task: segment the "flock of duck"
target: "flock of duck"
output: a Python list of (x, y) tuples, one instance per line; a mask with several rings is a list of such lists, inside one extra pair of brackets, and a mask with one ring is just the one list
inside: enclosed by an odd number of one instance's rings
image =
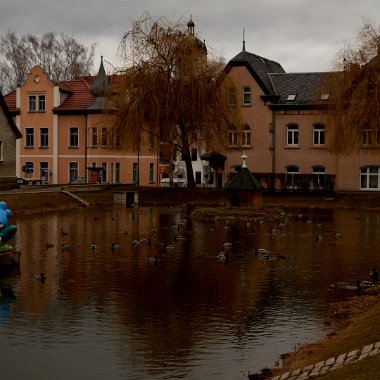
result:
[[(178, 223), (174, 223), (164, 228), (170, 228), (174, 231), (174, 236), (170, 242), (157, 242), (154, 238), (155, 234), (162, 227), (158, 226), (151, 228), (151, 237), (136, 238), (131, 241), (132, 247), (150, 246), (155, 245), (152, 249), (155, 253), (147, 258), (148, 263), (157, 265), (163, 257), (165, 257), (170, 253), (176, 251), (178, 243), (187, 239), (187, 234), (192, 233), (187, 228), (188, 221), (184, 218)], [(243, 249), (245, 244), (241, 241), (232, 241), (234, 242), (222, 241), (220, 249), (216, 251), (215, 256), (217, 260), (227, 264), (237, 251), (238, 258), (244, 258)], [(238, 221), (216, 217), (215, 222), (222, 221), (224, 231), (228, 231), (233, 228), (238, 230), (242, 233), (248, 233), (252, 223), (267, 223), (264, 217), (249, 221)], [(269, 221), (270, 226), (267, 233), (273, 238), (283, 232), (287, 224), (292, 216), (282, 214), (281, 217)], [(265, 261), (276, 260), (286, 260), (287, 256), (279, 252), (275, 252), (263, 247), (254, 247), (254, 255)], [(338, 240), (343, 238), (343, 234), (337, 232), (325, 231), (321, 228), (319, 233), (313, 237), (317, 245), (326, 237), (330, 239), (330, 244), (337, 244)], [(337, 288), (364, 288), (370, 286), (374, 283), (370, 281), (359, 281), (353, 285), (342, 283), (338, 283), (334, 285)], [(323, 224), (306, 217), (301, 213), (294, 215), (300, 220), (304, 221), (309, 224), (314, 222), (318, 227), (323, 227)], [(110, 247), (110, 251), (115, 252), (121, 251), (122, 247), (119, 243), (113, 242)], [(62, 242), (60, 246), (61, 252), (71, 251), (71, 245), (66, 242)], [(38, 273), (35, 277), (43, 282), (47, 279), (45, 273)], [(89, 248), (90, 251), (94, 252), (98, 250), (97, 244), (92, 243)], [(61, 237), (68, 237), (69, 233), (62, 228), (60, 231)], [(213, 235), (217, 227), (208, 228), (209, 233)], [(46, 249), (53, 248), (54, 243), (46, 243)], [(198, 256), (210, 256), (210, 254), (201, 252)], [(137, 220), (138, 216), (133, 213), (133, 220)], [(253, 247), (249, 247), (246, 251), (252, 251)], [(217, 235), (214, 239), (218, 239)], [(128, 235), (128, 232), (123, 233)]]

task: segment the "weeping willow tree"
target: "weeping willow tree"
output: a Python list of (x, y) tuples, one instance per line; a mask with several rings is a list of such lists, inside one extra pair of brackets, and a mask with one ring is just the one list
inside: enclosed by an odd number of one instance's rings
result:
[(134, 22), (131, 30), (124, 34), (120, 45), (125, 69), (124, 80), (117, 103), (119, 111), (115, 125), (122, 146), (135, 149), (152, 137), (159, 143), (161, 160), (179, 153), (186, 166), (188, 187), (195, 186), (191, 157), (191, 148), (195, 147), (201, 150), (210, 149), (224, 149), (227, 142), (228, 128), (231, 124), (239, 125), (239, 110), (230, 99), (233, 86), (224, 73), (225, 65), (221, 58), (210, 59), (205, 44), (194, 36), (194, 24), (191, 19), (187, 24), (181, 21), (174, 23), (164, 18), (154, 18), (145, 13), (141, 18)]
[(356, 41), (343, 47), (336, 57), (335, 70), (327, 75), (321, 86), (320, 93), (330, 93), (328, 118), (330, 123), (335, 126), (335, 132), (329, 142), (332, 151), (338, 153), (354, 153), (360, 148), (365, 147), (369, 150), (380, 147), (380, 30), (372, 25), (369, 21), (365, 21), (357, 37)]

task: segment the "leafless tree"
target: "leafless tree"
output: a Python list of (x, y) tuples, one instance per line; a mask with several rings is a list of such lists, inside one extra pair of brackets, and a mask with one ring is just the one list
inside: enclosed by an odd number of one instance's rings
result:
[(230, 99), (232, 85), (224, 73), (225, 65), (221, 58), (210, 58), (204, 42), (195, 37), (192, 20), (187, 24), (180, 20), (174, 23), (164, 18), (154, 18), (146, 13), (133, 23), (132, 29), (123, 36), (120, 47), (125, 66), (124, 87), (120, 92), (121, 96), (118, 100), (119, 111), (116, 126), (120, 140), (125, 147), (136, 148), (148, 135), (160, 143), (162, 159), (166, 159), (162, 147), (168, 147), (172, 154), (179, 152), (186, 166), (188, 187), (195, 186), (191, 157), (191, 147), (206, 149), (224, 149), (227, 137), (228, 127), (232, 124), (238, 125), (239, 115), (238, 107)]
[(356, 40), (351, 43), (347, 43), (337, 55), (335, 70), (326, 76), (326, 80), (322, 83), (321, 91), (331, 93), (328, 117), (329, 123), (334, 126), (334, 132), (329, 141), (331, 150), (337, 153), (352, 153), (363, 147), (370, 149), (380, 146), (380, 29), (367, 20), (365, 20)]
[(89, 71), (92, 67), (95, 50), (95, 43), (88, 47), (81, 44), (74, 38), (65, 34), (61, 34), (58, 36), (51, 32), (38, 36), (34, 34), (29, 34), (18, 37), (15, 32), (9, 31), (6, 35), (1, 37), (0, 44), (0, 79), (3, 86), (3, 92), (13, 90), (25, 81), (27, 75), (30, 71), (32, 67), (37, 65), (42, 67), (52, 80), (61, 81), (73, 79), (81, 75), (88, 75)]

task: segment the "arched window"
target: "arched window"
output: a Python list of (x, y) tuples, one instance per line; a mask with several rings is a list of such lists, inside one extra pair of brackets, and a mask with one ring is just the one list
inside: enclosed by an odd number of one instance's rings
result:
[(242, 128), (242, 146), (247, 147), (251, 146), (251, 130), (248, 124), (244, 124)]
[(313, 126), (313, 145), (316, 146), (324, 146), (325, 144), (325, 128), (323, 124), (318, 123)]
[(363, 190), (378, 190), (380, 187), (379, 183), (380, 173), (380, 168), (377, 166), (365, 166), (367, 167), (362, 167), (360, 170), (360, 189)]
[(298, 125), (294, 124), (289, 124), (287, 127), (287, 140), (286, 142), (288, 147), (298, 147), (299, 145), (299, 129)]
[(294, 165), (290, 165), (285, 168), (285, 179), (286, 187), (289, 189), (296, 189), (297, 187), (297, 179), (299, 172), (299, 167)]
[(324, 166), (316, 166), (312, 167), (312, 186), (314, 190), (320, 190), (325, 188), (326, 182), (326, 178), (325, 173), (326, 175), (326, 170)]

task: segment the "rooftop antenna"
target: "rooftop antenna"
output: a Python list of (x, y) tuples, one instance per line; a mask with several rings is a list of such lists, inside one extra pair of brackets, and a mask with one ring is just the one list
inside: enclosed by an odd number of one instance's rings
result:
[(245, 30), (243, 27), (243, 47), (242, 51), (245, 52)]

